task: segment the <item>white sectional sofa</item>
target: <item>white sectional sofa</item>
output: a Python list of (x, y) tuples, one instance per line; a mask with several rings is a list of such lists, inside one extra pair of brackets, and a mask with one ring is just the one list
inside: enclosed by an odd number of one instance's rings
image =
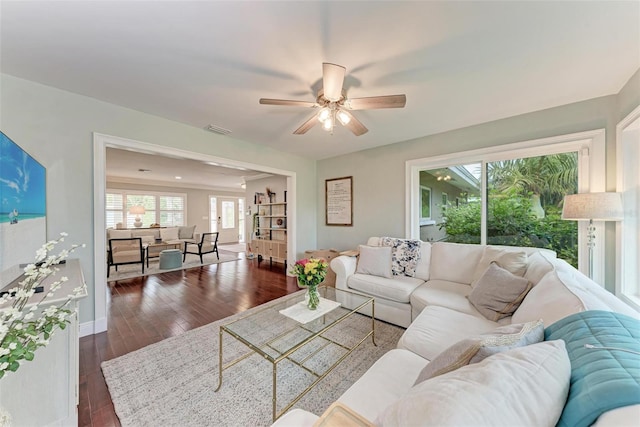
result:
[(114, 238), (135, 238), (140, 237), (143, 244), (152, 244), (157, 241), (161, 241), (165, 243), (171, 243), (183, 246), (184, 242), (195, 243), (200, 240), (200, 234), (195, 233), (195, 225), (193, 226), (167, 227), (131, 229), (107, 229), (107, 240)]
[[(413, 277), (377, 272), (383, 276), (359, 272), (357, 257), (339, 256), (330, 263), (336, 274), (336, 287), (374, 296), (376, 318), (407, 328), (395, 349), (387, 353), (339, 398), (340, 402), (372, 423), (388, 425), (508, 425), (509, 413), (499, 422), (491, 422), (482, 409), (473, 423), (461, 422), (472, 407), (478, 412), (479, 398), (484, 408), (498, 398), (497, 407), (485, 410), (504, 412), (505, 407), (523, 411), (513, 415), (520, 425), (553, 425), (565, 405), (569, 384), (567, 369), (571, 368), (563, 340), (549, 341), (508, 351), (419, 384), (414, 384), (421, 371), (442, 352), (460, 341), (479, 334), (486, 334), (506, 325), (532, 324), (541, 319), (545, 329), (575, 313), (620, 313), (638, 323), (638, 313), (555, 255), (552, 251), (527, 248), (420, 242), (419, 257)], [(485, 308), (476, 307), (469, 297), (486, 277), (489, 265), (506, 266), (529, 285), (513, 315), (498, 314), (495, 319), (487, 319)], [(640, 401), (632, 400), (623, 407), (604, 411), (597, 419), (597, 425), (636, 425), (640, 415)], [(311, 425), (317, 417), (298, 409), (289, 412), (276, 422), (276, 426)], [(556, 396), (538, 409), (529, 399), (544, 401), (544, 397), (533, 395), (541, 388), (545, 396)], [(447, 393), (460, 395), (459, 408), (447, 406)], [(381, 246), (382, 238), (372, 237), (361, 251)], [(538, 373), (526, 378), (517, 377), (523, 372), (521, 364)], [(519, 396), (523, 391), (511, 385), (515, 382), (522, 384), (527, 391), (513, 403), (513, 395)], [(640, 352), (640, 336), (632, 339), (632, 347)], [(542, 387), (534, 384), (546, 373), (550, 375)], [(425, 400), (430, 388), (435, 388), (434, 398)], [(552, 366), (537, 366), (538, 360), (531, 364), (532, 357)], [(478, 377), (481, 385), (464, 386)], [(554, 413), (550, 419), (540, 418), (545, 412)], [(567, 346), (575, 335), (568, 333)], [(481, 397), (472, 395), (482, 388)], [(434, 414), (444, 417), (435, 422)], [(500, 393), (495, 394), (495, 387), (500, 387)], [(342, 303), (349, 307), (349, 300)], [(625, 353), (629, 357), (640, 357)]]

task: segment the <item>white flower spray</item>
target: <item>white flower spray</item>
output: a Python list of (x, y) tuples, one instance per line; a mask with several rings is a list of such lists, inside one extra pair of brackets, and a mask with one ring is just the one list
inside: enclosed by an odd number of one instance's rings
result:
[(63, 276), (50, 284), (49, 291), (25, 311), (26, 306), (43, 280), (59, 271), (57, 265), (80, 246), (72, 245), (70, 249), (64, 249), (56, 255), (50, 254), (55, 246), (63, 241), (67, 234), (61, 232), (61, 238), (45, 243), (36, 253), (36, 262), (28, 265), (24, 268), (24, 279), (18, 283), (17, 287), (9, 290), (7, 294), (0, 297), (0, 312), (0, 379), (9, 371), (15, 372), (23, 361), (33, 361), (35, 349), (48, 345), (51, 336), (57, 328), (64, 329), (75, 312), (67, 308), (72, 299), (86, 293), (86, 285), (77, 288), (61, 303), (57, 305), (52, 305), (41, 311), (39, 310), (42, 304), (56, 292), (68, 278)]

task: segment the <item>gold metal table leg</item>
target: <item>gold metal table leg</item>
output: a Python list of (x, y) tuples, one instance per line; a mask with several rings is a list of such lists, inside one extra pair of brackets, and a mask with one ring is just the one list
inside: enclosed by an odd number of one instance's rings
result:
[(377, 346), (377, 344), (375, 340), (375, 299), (372, 299), (372, 343), (375, 345), (373, 346)]
[(277, 363), (273, 362), (272, 381), (272, 418), (273, 422), (275, 422), (277, 418)]
[(222, 385), (222, 381), (223, 361), (223, 332), (222, 327), (220, 327), (219, 332), (219, 370), (218, 387), (213, 391), (215, 392), (219, 391)]

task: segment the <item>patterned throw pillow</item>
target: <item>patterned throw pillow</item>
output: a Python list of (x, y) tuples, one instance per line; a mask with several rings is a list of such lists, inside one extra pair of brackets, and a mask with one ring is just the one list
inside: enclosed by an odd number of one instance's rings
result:
[(458, 342), (442, 352), (423, 368), (415, 383), (417, 384), (430, 378), (447, 373), (467, 365), (479, 362), (492, 355), (515, 348), (537, 343), (544, 340), (544, 327), (542, 319), (526, 323), (505, 325), (485, 334), (473, 336)]
[(415, 277), (415, 270), (421, 255), (421, 241), (419, 240), (402, 239), (387, 237), (382, 237), (380, 240), (380, 246), (388, 246), (392, 248), (392, 271), (393, 275), (403, 275), (411, 277)]

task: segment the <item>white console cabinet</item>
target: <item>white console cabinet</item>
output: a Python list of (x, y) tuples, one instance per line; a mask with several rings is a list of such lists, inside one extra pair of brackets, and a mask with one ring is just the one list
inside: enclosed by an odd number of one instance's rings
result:
[[(0, 381), (0, 405), (11, 415), (13, 427), (28, 426), (78, 426), (77, 408), (78, 402), (79, 362), (79, 325), (76, 313), (64, 330), (56, 330), (48, 345), (35, 351), (34, 361), (23, 361), (19, 369), (14, 373), (7, 373)], [(44, 285), (47, 292), (47, 283), (65, 275), (69, 279), (53, 297), (47, 300), (43, 307), (66, 300), (66, 296), (72, 293), (73, 289), (84, 284), (84, 279), (78, 259), (69, 259), (65, 264), (59, 266), (60, 270), (56, 275), (45, 280)], [(70, 303), (69, 307), (72, 311), (77, 309), (79, 298), (85, 297), (86, 293)], [(43, 293), (33, 295), (32, 300), (42, 298)]]

